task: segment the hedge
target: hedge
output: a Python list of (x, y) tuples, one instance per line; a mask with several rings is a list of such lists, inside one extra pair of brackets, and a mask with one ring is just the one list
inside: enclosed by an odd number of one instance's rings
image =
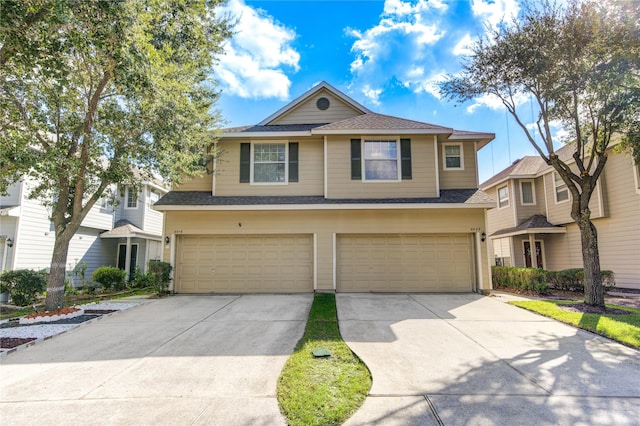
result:
[[(584, 272), (582, 268), (573, 268), (557, 271), (548, 271), (543, 269), (511, 267), (493, 266), (492, 268), (493, 284), (495, 288), (503, 287), (536, 292), (537, 293), (546, 293), (550, 288), (561, 290), (584, 292)], [(601, 271), (605, 292), (616, 286), (615, 285), (614, 273), (608, 269)]]

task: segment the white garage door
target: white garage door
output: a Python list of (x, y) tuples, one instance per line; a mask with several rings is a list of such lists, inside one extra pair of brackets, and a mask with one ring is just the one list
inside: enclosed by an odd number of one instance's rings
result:
[(473, 279), (473, 269), (470, 236), (466, 234), (449, 234), (445, 235), (433, 234), (381, 234), (377, 235), (337, 235), (337, 291), (350, 292), (461, 292), (472, 291)]
[(313, 292), (313, 240), (311, 235), (245, 235), (243, 236), (181, 236), (178, 240), (176, 291), (180, 293), (257, 293), (286, 292)]

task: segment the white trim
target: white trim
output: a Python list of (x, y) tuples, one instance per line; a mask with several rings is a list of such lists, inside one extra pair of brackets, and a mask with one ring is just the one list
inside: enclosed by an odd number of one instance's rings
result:
[(212, 196), (215, 196), (217, 179), (216, 180), (217, 172), (216, 174), (217, 166), (217, 156), (214, 156), (213, 160), (213, 164), (212, 183)]
[(408, 210), (421, 209), (489, 209), (495, 207), (495, 203), (476, 203), (472, 204), (456, 203), (407, 203), (379, 204), (373, 203), (371, 204), (292, 204), (270, 205), (195, 205), (193, 206), (183, 205), (158, 206), (154, 208), (159, 211), (247, 211), (308, 210), (363, 210), (404, 209)]
[[(400, 143), (400, 137), (390, 138), (361, 138), (361, 169), (363, 173), (361, 178), (362, 182), (375, 183), (386, 183), (401, 182), (402, 180), (401, 162)], [(366, 151), (365, 146), (367, 142), (395, 142), (396, 146), (396, 159), (397, 179), (366, 179), (366, 160), (373, 161), (376, 160), (371, 158), (367, 159), (365, 156)], [(380, 160), (386, 160), (390, 161), (394, 158), (383, 158)]]
[[(509, 184), (507, 181), (507, 184), (503, 186), (496, 188), (497, 194), (496, 192), (497, 199), (497, 203), (498, 211), (502, 209), (507, 208), (511, 205), (510, 200), (511, 197), (510, 192)], [(507, 190), (507, 194), (506, 198), (507, 204), (503, 206), (501, 206), (500, 190), (504, 188), (508, 189)]]
[(635, 190), (636, 193), (640, 194), (640, 164), (635, 164), (634, 160), (631, 161), (632, 167), (632, 172), (634, 176)]
[(313, 236), (313, 283), (314, 293), (317, 289), (317, 256), (317, 233), (314, 233)]
[(439, 168), (440, 170), (439, 163), (439, 154), (437, 137), (435, 134), (433, 137), (434, 150), (434, 154), (436, 179), (436, 190), (437, 196), (439, 199), (440, 195), (440, 183)]
[[(443, 170), (452, 171), (460, 171), (464, 170), (464, 147), (462, 143), (443, 143), (442, 158)], [(460, 167), (447, 167), (446, 160), (447, 157), (446, 152), (446, 146), (455, 146), (459, 147), (460, 151)]]
[(543, 190), (545, 201), (545, 215), (548, 219), (549, 215), (549, 209), (548, 196), (546, 188), (546, 175), (542, 175)]
[[(525, 179), (519, 181), (520, 193), (520, 201), (523, 206), (531, 206), (536, 205), (535, 181), (532, 179), (523, 180)], [(532, 200), (534, 200), (530, 203), (526, 203), (525, 204), (523, 195), (524, 193), (522, 184), (524, 183), (530, 183), (531, 185), (531, 190)]]
[[(288, 185), (289, 159), (289, 142), (281, 140), (270, 140), (266, 141), (250, 141), (250, 185), (260, 186), (269, 185), (276, 185), (280, 186), (284, 185)], [(255, 153), (254, 149), (255, 145), (284, 145), (285, 150), (284, 171), (284, 182), (254, 182), (254, 169), (255, 165), (254, 161), (255, 157)], [(279, 160), (277, 163), (280, 164)]]
[(333, 266), (333, 291), (336, 292), (337, 286), (337, 234), (333, 232), (332, 239), (332, 243), (333, 247), (332, 254), (333, 260), (332, 258)]
[(328, 143), (327, 136), (323, 136), (323, 145), (324, 165), (323, 163), (324, 174), (323, 179), (324, 177), (324, 194), (323, 194), (325, 198), (328, 197), (328, 166), (327, 162), (328, 156)]

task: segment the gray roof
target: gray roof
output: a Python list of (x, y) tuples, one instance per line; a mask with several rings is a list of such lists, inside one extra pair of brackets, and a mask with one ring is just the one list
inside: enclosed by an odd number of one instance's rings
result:
[(506, 234), (523, 233), (535, 232), (537, 230), (543, 231), (547, 231), (551, 229), (556, 229), (559, 231), (564, 230), (564, 227), (552, 224), (548, 222), (546, 216), (542, 215), (535, 215), (527, 219), (517, 226), (500, 230), (495, 232), (490, 236), (498, 236)]
[(101, 238), (119, 238), (128, 237), (147, 238), (158, 239), (162, 236), (156, 234), (150, 233), (143, 230), (136, 226), (126, 219), (123, 219), (116, 222), (113, 229), (102, 233), (100, 235)]
[(280, 132), (303, 131), (308, 131), (314, 128), (318, 127), (323, 126), (324, 123), (320, 123), (318, 124), (297, 124), (275, 125), (251, 125), (238, 127), (228, 128), (222, 130), (223, 133), (242, 133), (265, 132)]
[(352, 130), (375, 129), (385, 130), (392, 129), (432, 130), (436, 130), (445, 133), (452, 133), (453, 129), (441, 126), (385, 115), (374, 113), (368, 113), (321, 126), (315, 129), (318, 134), (325, 130)]
[(263, 205), (327, 205), (350, 204), (469, 204), (479, 204), (494, 203), (495, 201), (482, 191), (475, 189), (463, 189), (459, 190), (441, 190), (441, 196), (428, 198), (353, 199), (328, 199), (321, 196), (213, 196), (207, 191), (172, 191), (168, 193), (155, 203), (153, 207), (170, 206), (240, 206)]

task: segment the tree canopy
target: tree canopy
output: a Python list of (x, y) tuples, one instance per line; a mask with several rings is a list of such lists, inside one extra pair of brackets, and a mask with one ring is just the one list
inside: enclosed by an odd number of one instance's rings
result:
[[(571, 0), (567, 3), (541, 2), (525, 4), (520, 15), (492, 30), (474, 44), (460, 74), (450, 76), (441, 85), (441, 91), (447, 98), (462, 102), (487, 94), (498, 97), (522, 130), (523, 134), (545, 161), (555, 169), (565, 182), (572, 195), (572, 217), (579, 226), (582, 234), (587, 303), (603, 306), (596, 230), (590, 220), (589, 201), (604, 168), (609, 150), (612, 146), (630, 147), (636, 161), (640, 159), (640, 10), (633, 1)], [(533, 123), (528, 123), (519, 109), (523, 99), (533, 103), (538, 116)], [(563, 144), (571, 144), (573, 153), (569, 161), (559, 159), (555, 151)], [(551, 128), (558, 122), (569, 135), (567, 140), (557, 141)], [(534, 132), (541, 136), (539, 142)]]
[[(56, 251), (63, 249), (57, 243), (69, 240), (93, 205), (113, 182), (133, 184), (157, 172), (170, 182), (203, 172), (202, 153), (212, 144), (220, 119), (215, 107), (217, 96), (216, 85), (211, 72), (224, 40), (230, 36), (230, 25), (224, 17), (217, 17), (215, 7), (222, 0), (130, 0), (114, 1), (32, 0), (3, 0), (0, 15), (0, 191), (6, 191), (8, 185), (20, 178), (30, 178), (37, 185), (31, 194), (50, 205), (56, 236)], [(63, 285), (59, 277), (50, 279), (50, 291)], [(54, 264), (66, 259), (66, 248), (63, 259), (52, 260), (52, 277)]]

